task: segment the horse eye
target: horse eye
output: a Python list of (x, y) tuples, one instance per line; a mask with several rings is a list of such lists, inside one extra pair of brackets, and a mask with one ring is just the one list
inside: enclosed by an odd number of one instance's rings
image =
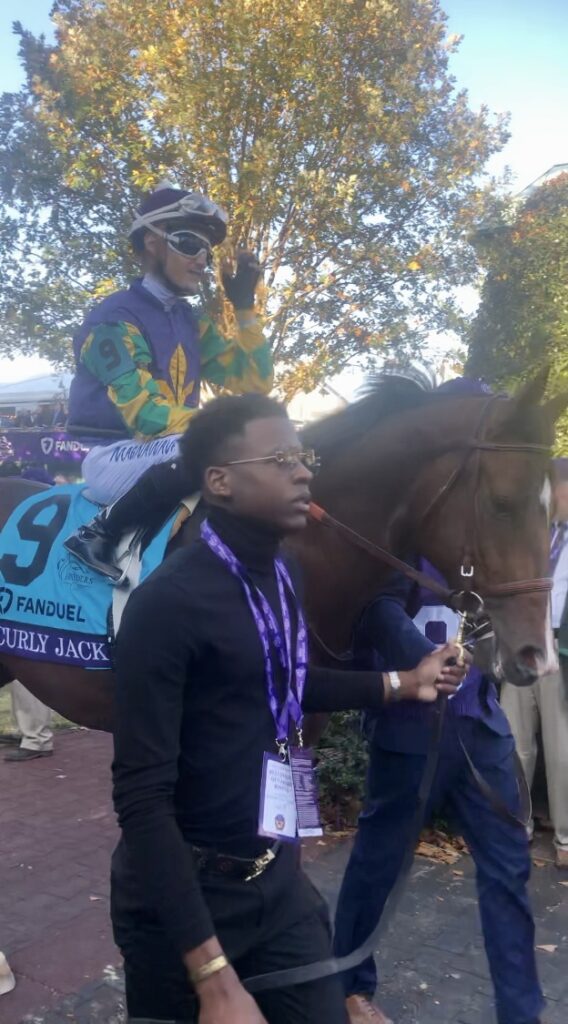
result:
[(508, 499), (500, 498), (494, 498), (493, 503), (494, 511), (497, 517), (505, 519), (513, 517), (514, 511), (514, 506)]

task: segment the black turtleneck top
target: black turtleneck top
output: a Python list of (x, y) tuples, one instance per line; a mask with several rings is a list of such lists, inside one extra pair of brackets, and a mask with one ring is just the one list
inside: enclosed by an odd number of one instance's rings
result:
[[(192, 949), (212, 936), (215, 931), (196, 876), (189, 844), (211, 847), (240, 856), (257, 856), (267, 845), (257, 834), (263, 752), (276, 750), (274, 724), (267, 699), (263, 652), (241, 583), (201, 539), (169, 557), (129, 598), (118, 636), (114, 778), (114, 801), (130, 863), (144, 893), (181, 953)], [(214, 508), (209, 517), (213, 527), (245, 567), (253, 582), (262, 590), (278, 618), (280, 611), (274, 564), (278, 541), (249, 523)], [(382, 706), (383, 700), (382, 677), (375, 672), (349, 672), (310, 667), (307, 675), (303, 703), (305, 712)]]

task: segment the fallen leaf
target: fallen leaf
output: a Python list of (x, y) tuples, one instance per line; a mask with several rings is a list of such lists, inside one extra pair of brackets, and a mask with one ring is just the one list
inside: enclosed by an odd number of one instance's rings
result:
[(462, 876), (464, 875), (464, 871), (459, 869), (453, 869), (452, 874), (458, 876)]
[(563, 886), (568, 886), (568, 881), (560, 881), (559, 884)]
[(439, 862), (448, 864), (452, 864), (456, 862), (460, 859), (460, 855), (454, 850), (450, 848), (443, 848), (428, 842), (421, 841), (416, 848), (416, 855), (424, 857)]
[(533, 863), (536, 867), (541, 868), (546, 866), (546, 861), (537, 858), (533, 858)]
[(543, 944), (537, 945), (535, 949), (551, 953), (555, 952), (558, 947), (553, 944)]

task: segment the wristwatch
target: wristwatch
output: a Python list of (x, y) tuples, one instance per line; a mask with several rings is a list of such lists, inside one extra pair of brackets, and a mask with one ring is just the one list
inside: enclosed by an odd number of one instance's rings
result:
[(391, 693), (391, 700), (395, 701), (400, 699), (401, 680), (398, 672), (394, 671), (391, 671), (387, 673), (389, 681)]

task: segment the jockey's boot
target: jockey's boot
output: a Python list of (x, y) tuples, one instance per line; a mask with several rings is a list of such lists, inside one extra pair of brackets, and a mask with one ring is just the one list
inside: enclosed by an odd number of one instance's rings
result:
[(180, 460), (155, 464), (149, 468), (130, 489), (112, 505), (100, 513), (63, 543), (66, 549), (89, 568), (104, 575), (114, 583), (125, 582), (123, 570), (116, 565), (115, 550), (123, 533), (129, 530), (141, 528), (148, 532), (158, 529), (189, 491), (181, 467)]

